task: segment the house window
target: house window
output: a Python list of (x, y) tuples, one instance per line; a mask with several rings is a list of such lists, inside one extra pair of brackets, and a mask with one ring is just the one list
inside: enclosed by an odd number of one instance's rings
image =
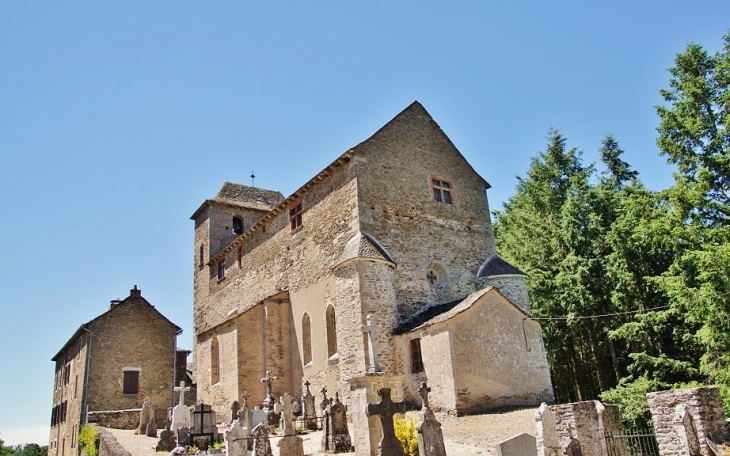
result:
[(219, 383), (220, 379), (219, 349), (219, 345), (217, 337), (214, 336), (211, 342), (210, 363), (211, 361), (211, 385)]
[(217, 265), (217, 276), (218, 280), (221, 280), (225, 278), (225, 258), (219, 261)]
[(139, 394), (139, 371), (134, 370), (127, 370), (123, 372), (123, 394)]
[(234, 216), (232, 220), (233, 229), (233, 233), (237, 235), (239, 235), (243, 233), (244, 232), (243, 219), (239, 217)]
[(304, 365), (309, 364), (312, 360), (311, 328), (311, 321), (309, 315), (305, 312), (302, 319), (302, 341), (303, 361)]
[(67, 363), (65, 366), (63, 378), (63, 382), (64, 386), (68, 385), (70, 380), (71, 368), (71, 363)]
[(452, 204), (453, 200), (452, 195), (453, 186), (451, 182), (440, 178), (432, 177), (431, 182), (433, 193), (433, 197), (435, 201), (450, 204)]
[(335, 312), (333, 306), (329, 305), (326, 311), (327, 340), (328, 350), (328, 356), (331, 357), (337, 353), (337, 341), (335, 321)]
[(243, 246), (239, 246), (237, 250), (237, 262), (239, 270), (241, 268), (242, 268)]
[(420, 338), (410, 340), (410, 344), (411, 366), (411, 373), (417, 373), (424, 371), (422, 358), (421, 351)]
[(199, 267), (201, 267), (201, 269), (204, 265), (204, 246), (202, 243), (199, 248)]
[(303, 213), (301, 200), (298, 200), (290, 205), (289, 213), (290, 223), (290, 227), (292, 231), (293, 231), (302, 226), (302, 213)]

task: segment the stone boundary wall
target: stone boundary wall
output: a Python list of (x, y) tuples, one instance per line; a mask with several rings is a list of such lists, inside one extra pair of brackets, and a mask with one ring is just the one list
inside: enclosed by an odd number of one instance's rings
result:
[(653, 419), (661, 456), (689, 455), (715, 456), (705, 440), (708, 436), (717, 443), (727, 442), (730, 438), (718, 386), (663, 391), (646, 394)]
[(544, 402), (536, 415), (538, 455), (546, 456), (557, 451), (562, 452), (570, 443), (572, 439), (579, 440), (583, 456), (607, 456), (608, 452), (605, 438), (606, 432), (617, 434), (623, 433), (623, 427), (620, 421), (618, 407), (614, 405), (605, 405), (598, 401), (584, 401), (580, 402), (548, 406)]
[(88, 421), (98, 426), (119, 429), (136, 429), (139, 425), (141, 409), (130, 409), (126, 410), (106, 411), (90, 411), (88, 414)]
[(113, 435), (104, 429), (98, 426), (94, 426), (99, 436), (99, 449), (98, 456), (133, 456), (121, 446)]

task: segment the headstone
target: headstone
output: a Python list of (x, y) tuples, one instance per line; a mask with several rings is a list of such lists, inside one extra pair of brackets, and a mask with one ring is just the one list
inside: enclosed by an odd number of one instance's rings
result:
[(239, 418), (239, 405), (238, 401), (234, 401), (231, 405), (231, 410), (230, 421), (231, 423)]
[(393, 415), (405, 413), (406, 409), (406, 402), (393, 402), (390, 396), (391, 392), (390, 388), (381, 388), (377, 391), (381, 399), (380, 403), (376, 404), (367, 404), (366, 413), (367, 417), (374, 416), (378, 416), (381, 421), (383, 436), (378, 445), (378, 456), (406, 456), (400, 442), (395, 435)]
[(370, 361), (369, 372), (382, 372), (378, 362), (377, 352), (375, 342), (374, 332), (381, 328), (380, 327), (372, 323), (372, 315), (368, 314), (366, 318), (366, 325), (361, 325), (360, 330), (368, 333), (368, 346)]
[(309, 389), (310, 384), (309, 380), (304, 383), (306, 389), (306, 393), (302, 397), (302, 402), (303, 406), (304, 424), (305, 428), (311, 430), (317, 430), (317, 420), (315, 406), (315, 397), (311, 393)]
[(323, 399), (320, 405), (320, 409), (323, 413), (329, 406), (330, 402), (326, 395), (327, 390), (326, 386), (321, 389), (322, 396), (323, 394)]
[(537, 455), (537, 446), (535, 437), (532, 436), (526, 433), (522, 433), (498, 443), (496, 446), (498, 456), (533, 456)]
[[(174, 430), (182, 427), (186, 427), (189, 429), (191, 425), (190, 408), (184, 404), (184, 396), (185, 392), (190, 391), (190, 387), (185, 387), (185, 382), (181, 381), (179, 387), (175, 387), (173, 391), (179, 392), (179, 403), (172, 409), (172, 423), (171, 428)], [(183, 442), (187, 443), (187, 439)]]
[(329, 401), (325, 399), (322, 404), (323, 408), (322, 413), (322, 429), (321, 448), (321, 452), (329, 452), (329, 445), (330, 441), (331, 429), (329, 417)]
[(191, 442), (196, 442), (204, 439), (209, 445), (218, 440), (218, 429), (217, 429), (215, 412), (212, 410), (210, 405), (199, 403), (196, 406), (192, 414), (192, 427), (190, 433)]
[(228, 456), (248, 456), (248, 430), (241, 426), (238, 420), (234, 420), (231, 424), (225, 436), (227, 452)]
[(569, 442), (564, 449), (563, 452), (565, 456), (582, 456), (583, 454), (580, 443), (577, 439), (571, 437)]
[(685, 404), (678, 404), (675, 408), (675, 413), (673, 418), (673, 422), (682, 447), (683, 452), (691, 456), (701, 455), (700, 444), (695, 425), (691, 415), (686, 409)]
[(273, 456), (273, 455), (269, 439), (270, 430), (269, 426), (263, 424), (259, 424), (253, 428), (252, 432), (252, 436), (254, 441), (254, 456)]
[(242, 395), (243, 401), (244, 399), (243, 406), (239, 409), (238, 419), (242, 426), (250, 430), (252, 429), (251, 424), (251, 411), (248, 405), (248, 399), (250, 395), (246, 390)]
[(419, 456), (446, 456), (445, 446), (441, 426), (429, 406), (428, 394), (431, 390), (424, 381), (419, 389), (419, 393), (422, 398), (422, 410), (419, 416), (419, 420), (416, 426), (418, 437)]
[(304, 456), (303, 441), (301, 437), (294, 435), (289, 435), (281, 438), (277, 444), (279, 448), (279, 456)]
[(537, 433), (536, 440), (538, 456), (557, 456), (561, 454), (562, 450), (559, 443), (555, 414), (546, 403), (542, 403), (535, 417), (536, 423), (536, 431)]
[(276, 401), (273, 395), (272, 388), (272, 381), (279, 379), (274, 376), (272, 376), (270, 371), (266, 371), (266, 376), (260, 380), (266, 384), (266, 396), (263, 402), (263, 410), (267, 413), (268, 425), (274, 427), (278, 426), (279, 422), (278, 414), (274, 411)]
[(254, 427), (260, 424), (264, 424), (268, 426), (268, 414), (257, 405), (252, 412), (252, 421), (251, 425)]
[(156, 447), (156, 451), (164, 451), (169, 452), (173, 450), (177, 445), (175, 436), (174, 432), (170, 430), (170, 422), (168, 421), (166, 425), (164, 430), (160, 432), (160, 439)]
[(143, 436), (146, 432), (147, 425), (154, 416), (149, 397), (145, 397), (140, 413), (140, 420), (138, 428), (138, 434)]
[(154, 419), (150, 420), (146, 427), (146, 430), (145, 435), (148, 437), (152, 437), (157, 438), (158, 429)]
[(181, 446), (182, 446), (186, 445), (190, 443), (190, 430), (188, 427), (184, 426), (182, 427), (181, 427), (176, 430), (177, 436), (177, 442), (179, 442)]
[(280, 402), (274, 405), (275, 412), (281, 414), (280, 421), (283, 431), (283, 435), (287, 436), (296, 434), (294, 419), (293, 414), (299, 411), (299, 406), (298, 402), (294, 401), (291, 395), (287, 393), (280, 397)]
[(328, 428), (328, 451), (336, 453), (352, 451), (352, 444), (347, 424), (347, 419), (346, 415), (347, 407), (340, 402), (338, 393), (336, 391), (334, 403), (328, 408), (328, 419), (329, 423)]

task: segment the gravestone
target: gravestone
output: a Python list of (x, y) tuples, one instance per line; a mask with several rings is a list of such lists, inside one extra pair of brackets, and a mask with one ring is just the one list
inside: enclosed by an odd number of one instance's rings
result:
[(340, 402), (338, 393), (336, 391), (334, 403), (329, 407), (327, 415), (328, 419), (328, 451), (333, 453), (348, 452), (352, 451), (352, 443), (347, 425), (347, 419), (346, 415), (347, 407)]
[(276, 401), (273, 395), (272, 388), (272, 381), (277, 380), (277, 376), (272, 376), (270, 371), (266, 371), (265, 377), (261, 379), (261, 382), (266, 383), (266, 396), (263, 402), (263, 409), (267, 414), (267, 424), (272, 427), (276, 427), (279, 423), (279, 419), (278, 414), (274, 411), (275, 407)]
[(145, 435), (148, 437), (152, 437), (157, 438), (158, 436), (158, 431), (157, 426), (154, 419), (151, 419), (147, 425)]
[(496, 446), (498, 456), (533, 456), (537, 455), (537, 445), (535, 437), (532, 436), (526, 433), (522, 433), (498, 443)]
[(283, 435), (288, 436), (297, 434), (296, 433), (293, 413), (298, 412), (299, 408), (298, 402), (294, 401), (291, 395), (287, 393), (280, 397), (280, 402), (275, 404), (274, 407), (275, 412), (281, 414), (280, 419)]
[(252, 429), (251, 424), (252, 417), (251, 416), (251, 411), (248, 405), (248, 399), (251, 395), (246, 391), (243, 392), (242, 397), (244, 401), (242, 406), (239, 411), (238, 419), (242, 427), (246, 428), (250, 431)]
[(186, 445), (190, 443), (190, 430), (187, 426), (182, 426), (176, 430), (177, 436), (177, 441), (181, 446)]
[(406, 406), (405, 402), (393, 402), (390, 397), (391, 393), (391, 388), (381, 388), (377, 391), (381, 399), (380, 403), (376, 404), (367, 404), (366, 413), (367, 417), (374, 416), (378, 416), (380, 420), (382, 428), (383, 436), (378, 445), (378, 456), (406, 456), (400, 442), (395, 435), (393, 416), (396, 414), (403, 414), (406, 410)]
[[(185, 392), (190, 391), (190, 387), (185, 387), (185, 382), (181, 381), (179, 387), (175, 387), (173, 391), (179, 392), (179, 403), (172, 409), (172, 423), (171, 427), (173, 430), (185, 427), (189, 429), (191, 425), (190, 418), (190, 408), (184, 404), (184, 396)], [(187, 443), (187, 440), (183, 441)]]
[(273, 455), (269, 439), (270, 430), (269, 426), (263, 424), (259, 424), (254, 427), (251, 434), (253, 438), (254, 444), (254, 448), (253, 452), (254, 456), (273, 456)]
[(375, 372), (382, 372), (378, 362), (377, 351), (375, 344), (375, 338), (374, 334), (380, 327), (372, 323), (372, 315), (368, 314), (366, 318), (366, 325), (361, 325), (360, 330), (368, 334), (368, 343), (369, 357), (370, 365), (368, 371), (372, 373)]
[(304, 456), (303, 441), (301, 437), (294, 435), (289, 435), (281, 438), (277, 443), (279, 450), (279, 456)]
[(154, 412), (151, 407), (150, 399), (147, 397), (145, 397), (140, 413), (140, 420), (138, 428), (138, 434), (143, 436), (146, 432), (147, 425), (154, 417)]
[(252, 412), (252, 421), (251, 425), (255, 427), (260, 424), (264, 424), (268, 426), (268, 413), (263, 410), (257, 405)]
[(174, 432), (170, 430), (170, 422), (168, 421), (166, 425), (164, 430), (160, 432), (160, 439), (156, 447), (156, 451), (164, 451), (169, 452), (173, 450), (177, 445), (175, 436)]
[(675, 427), (675, 431), (678, 437), (682, 451), (691, 456), (697, 456), (701, 455), (700, 442), (691, 414), (687, 412), (685, 404), (679, 404), (675, 406), (673, 421)]
[(419, 456), (446, 456), (444, 441), (441, 426), (429, 406), (428, 394), (431, 390), (424, 381), (418, 391), (422, 399), (422, 408), (416, 428), (418, 437)]
[(239, 405), (238, 401), (234, 401), (231, 405), (231, 409), (230, 420), (231, 423), (239, 418)]
[(248, 430), (244, 428), (240, 425), (239, 420), (234, 420), (231, 424), (225, 436), (227, 452), (228, 456), (248, 456)]
[(537, 452), (538, 456), (559, 456), (562, 452), (557, 432), (557, 426), (555, 414), (546, 403), (542, 403), (538, 410), (535, 417), (536, 423), (536, 438)]
[(212, 410), (210, 405), (198, 403), (195, 408), (192, 414), (192, 427), (190, 433), (190, 443), (205, 440), (209, 446), (210, 445), (218, 440), (218, 433), (215, 412)]
[(328, 452), (329, 448), (329, 439), (331, 432), (329, 417), (329, 401), (325, 398), (322, 403), (322, 429), (321, 448), (321, 452)]
[(310, 383), (309, 381), (305, 381), (304, 385), (306, 389), (306, 393), (302, 397), (303, 410), (304, 420), (304, 425), (306, 429), (313, 430), (317, 430), (317, 420), (315, 406), (315, 397), (311, 393), (309, 389)]

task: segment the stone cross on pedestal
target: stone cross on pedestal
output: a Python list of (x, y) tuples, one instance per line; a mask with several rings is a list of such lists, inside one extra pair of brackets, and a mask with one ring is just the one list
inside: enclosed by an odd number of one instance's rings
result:
[(248, 407), (248, 399), (251, 395), (246, 391), (244, 391), (241, 396), (243, 399), (243, 406), (241, 407)]
[(406, 410), (406, 406), (405, 402), (393, 402), (390, 396), (391, 388), (381, 388), (377, 391), (382, 401), (378, 404), (367, 404), (366, 413), (367, 417), (376, 416), (380, 418), (383, 434), (382, 438), (378, 445), (378, 454), (381, 456), (406, 456), (401, 444), (395, 434), (393, 418), (394, 414), (403, 414)]
[(293, 414), (299, 411), (299, 406), (298, 402), (293, 400), (292, 396), (286, 393), (280, 397), (280, 402), (275, 404), (274, 409), (276, 413), (281, 413), (280, 421), (283, 429), (283, 434), (287, 436), (296, 434)]
[(272, 376), (270, 371), (266, 371), (266, 376), (260, 380), (266, 384), (266, 397), (263, 402), (263, 410), (266, 412), (269, 426), (276, 427), (279, 423), (279, 419), (278, 415), (274, 410), (276, 402), (272, 392), (272, 381), (279, 379), (275, 376)]
[(419, 393), (422, 398), (422, 409), (430, 408), (429, 407), (428, 393), (431, 391), (431, 388), (427, 386), (426, 382), (422, 382), (420, 387), (418, 390)]
[(372, 314), (368, 314), (366, 318), (367, 325), (360, 325), (360, 330), (368, 333), (368, 347), (370, 358), (370, 365), (368, 371), (371, 372), (380, 372), (381, 370), (378, 361), (377, 353), (375, 345), (374, 332), (382, 327), (372, 324)]
[(326, 386), (321, 389), (322, 396), (323, 394), (323, 399), (321, 403), (321, 411), (325, 411), (329, 405), (329, 400), (326, 395), (327, 390)]
[(185, 392), (187, 392), (191, 390), (191, 388), (185, 386), (185, 381), (181, 380), (180, 382), (180, 386), (179, 387), (175, 387), (173, 388), (175, 392), (179, 392), (179, 405), (184, 405), (184, 396)]
[(317, 430), (317, 422), (315, 406), (315, 399), (309, 390), (310, 382), (306, 381), (304, 384), (306, 392), (302, 397), (302, 403), (304, 410), (304, 419), (306, 428), (312, 430)]

